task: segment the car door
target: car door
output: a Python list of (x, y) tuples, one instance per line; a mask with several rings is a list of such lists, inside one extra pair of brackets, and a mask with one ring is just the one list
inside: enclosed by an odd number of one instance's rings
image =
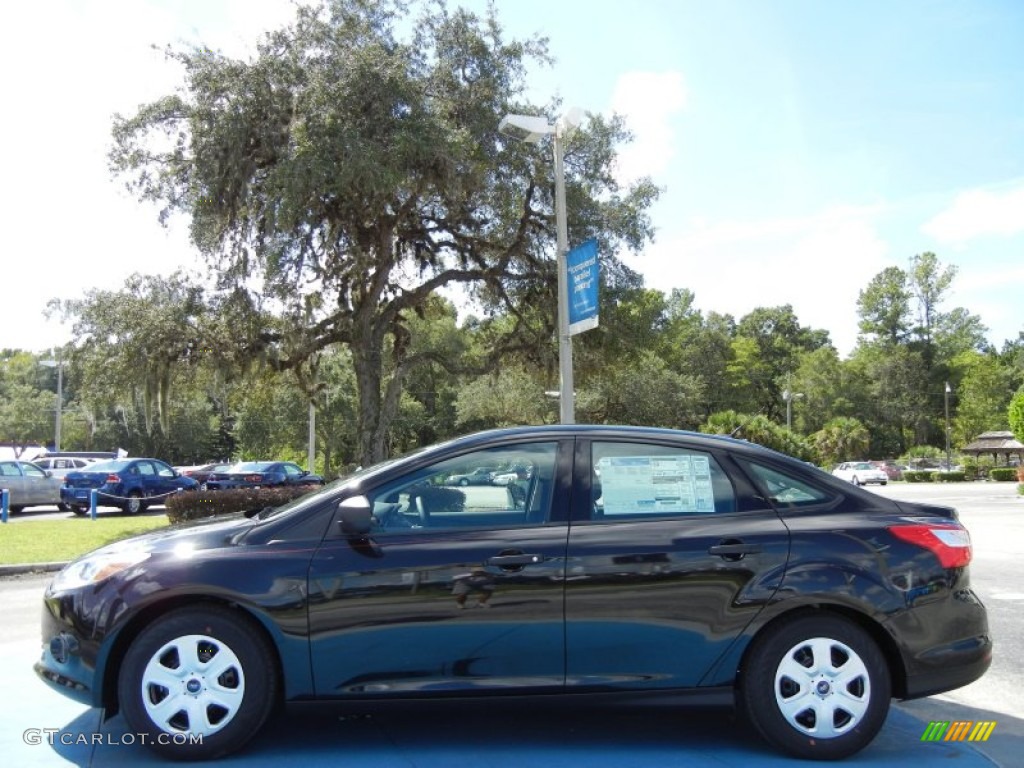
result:
[(174, 493), (181, 487), (178, 476), (170, 465), (160, 461), (154, 460), (151, 463), (155, 472), (152, 487), (153, 491), (151, 495), (156, 495), (166, 499), (167, 496)]
[(607, 439), (580, 440), (577, 450), (577, 484), (584, 491), (575, 505), (567, 555), (566, 628), (568, 685), (581, 689), (676, 688), (718, 683), (708, 674), (779, 587), (789, 553), (788, 530), (775, 512), (756, 495), (726, 454), (675, 444)]
[[(485, 689), (539, 690), (564, 686), (564, 581), (567, 532), (568, 466), (572, 461), (571, 441), (547, 441), (486, 449), (437, 461), (379, 482), (365, 493), (374, 509), (374, 527), (368, 536), (347, 536), (335, 525), (311, 563), (308, 591), (312, 665), (318, 696), (384, 695), (399, 696), (434, 690), (473, 692)], [(490, 465), (525, 458), (535, 469), (535, 480), (520, 494), (498, 486), (447, 487), (442, 482), (468, 464)]]
[(19, 464), (23, 477), (23, 493), (27, 504), (47, 505), (60, 503), (59, 494), (60, 481), (48, 475), (45, 471), (30, 463), (25, 462)]
[(4, 461), (0, 463), (0, 489), (7, 489), (9, 492), (9, 503), (11, 506), (28, 504), (24, 480), (21, 471), (17, 462), (13, 461)]
[(296, 464), (290, 463), (282, 463), (281, 468), (283, 475), (283, 482), (287, 485), (296, 485), (301, 484), (305, 475), (304, 470)]

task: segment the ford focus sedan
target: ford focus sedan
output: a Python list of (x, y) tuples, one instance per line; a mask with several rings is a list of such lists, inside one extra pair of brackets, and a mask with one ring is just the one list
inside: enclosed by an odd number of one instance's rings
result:
[(60, 490), (62, 501), (78, 515), (85, 515), (90, 508), (92, 491), (96, 491), (98, 504), (120, 507), (126, 514), (136, 514), (145, 510), (150, 503), (161, 503), (168, 496), (179, 491), (199, 489), (198, 482), (182, 475), (162, 461), (146, 458), (129, 458), (99, 462), (78, 470), (67, 472)]
[(323, 485), (323, 477), (311, 473), (292, 462), (258, 461), (242, 462), (210, 472), (205, 482), (206, 490), (212, 490), (307, 485)]
[[(781, 454), (732, 438), (633, 427), (553, 426), (493, 431), (467, 436), (362, 470), (278, 509), (135, 537), (88, 554), (61, 570), (46, 590), (39, 677), (61, 693), (124, 718), (150, 747), (178, 759), (208, 759), (242, 748), (282, 701), (430, 701), (445, 697), (586, 696), (677, 704), (682, 696), (711, 705), (733, 704), (763, 738), (785, 752), (804, 758), (837, 759), (869, 745), (886, 720), (891, 701), (945, 692), (977, 680), (990, 665), (992, 649), (985, 609), (970, 588), (971, 542), (954, 509), (885, 499)], [(526, 464), (528, 480), (515, 486), (451, 486), (445, 481), (466, 466), (505, 466)]]

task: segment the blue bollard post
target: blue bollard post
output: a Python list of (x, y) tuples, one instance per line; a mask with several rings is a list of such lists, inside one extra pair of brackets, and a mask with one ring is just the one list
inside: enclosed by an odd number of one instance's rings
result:
[(92, 520), (97, 520), (97, 515), (98, 492), (94, 489), (90, 491), (90, 516)]
[(0, 490), (0, 510), (0, 520), (3, 523), (7, 523), (9, 514), (9, 491), (7, 488)]

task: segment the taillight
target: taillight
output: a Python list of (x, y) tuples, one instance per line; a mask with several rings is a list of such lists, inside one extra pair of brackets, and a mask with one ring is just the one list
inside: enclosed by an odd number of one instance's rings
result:
[(943, 525), (914, 524), (893, 526), (889, 528), (890, 532), (898, 538), (931, 551), (937, 556), (942, 567), (947, 568), (965, 567), (970, 563), (972, 556), (971, 540), (968, 532), (964, 527), (957, 525)]
[(257, 483), (262, 482), (264, 476), (258, 474), (245, 475), (245, 481), (250, 482)]
[(118, 474), (112, 473), (107, 475), (106, 482), (109, 483), (120, 483), (121, 479)]

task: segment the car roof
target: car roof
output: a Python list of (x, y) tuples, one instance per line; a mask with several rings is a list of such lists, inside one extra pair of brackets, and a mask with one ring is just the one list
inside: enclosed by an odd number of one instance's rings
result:
[(593, 439), (649, 439), (671, 441), (682, 441), (708, 449), (733, 450), (789, 462), (803, 463), (794, 457), (749, 441), (726, 435), (704, 433), (666, 428), (625, 425), (561, 424), (557, 425), (525, 426), (493, 429), (469, 434), (423, 448), (422, 452), (426, 455), (445, 451), (456, 445), (469, 449), (518, 440), (555, 439), (574, 437)]

